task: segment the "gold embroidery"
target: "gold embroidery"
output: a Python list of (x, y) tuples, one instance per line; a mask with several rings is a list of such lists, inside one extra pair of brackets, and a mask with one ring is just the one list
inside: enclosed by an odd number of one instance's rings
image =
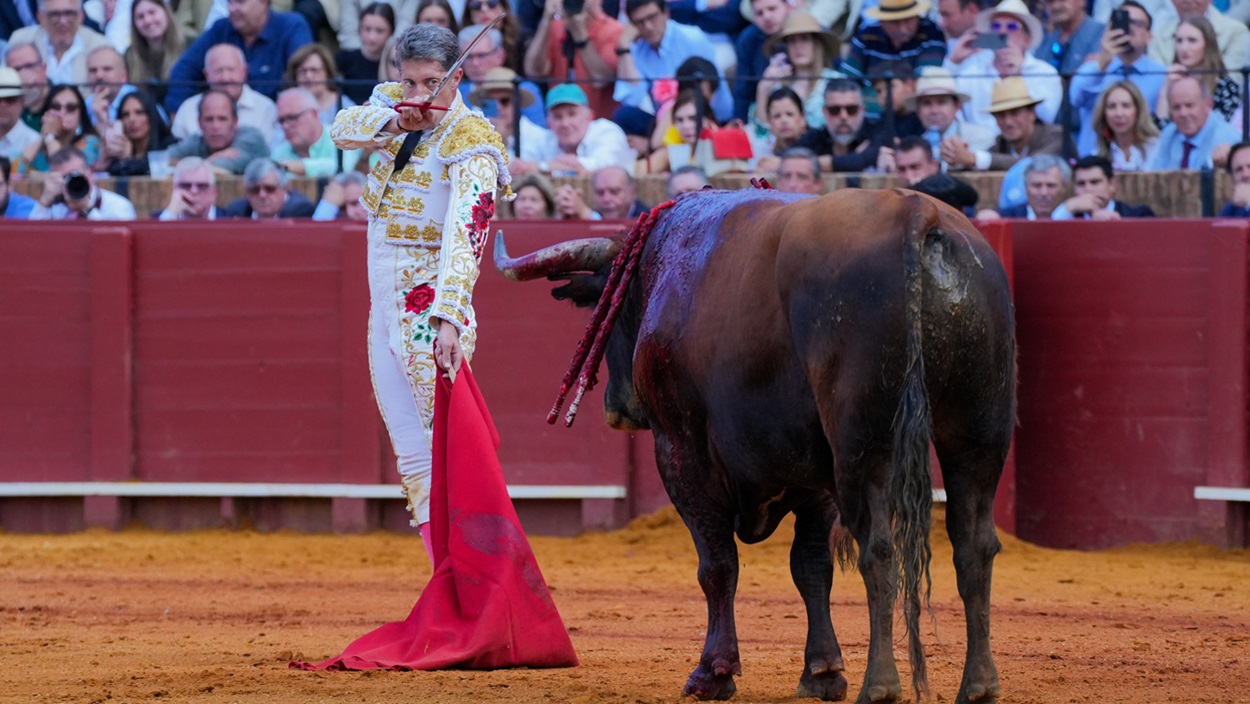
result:
[(443, 138), (439, 150), (439, 155), (444, 161), (451, 160), (456, 160), (466, 151), (482, 147), (491, 147), (503, 154), (507, 154), (501, 137), (485, 119), (470, 115), (458, 121), (450, 134)]
[(391, 222), (386, 225), (385, 237), (388, 242), (394, 243), (432, 245), (441, 243), (441, 227), (437, 227), (433, 224), (428, 224), (424, 226), (412, 225), (401, 225)]
[(446, 182), (450, 181), (450, 175), (448, 166), (444, 166), (442, 172), (440, 176), (440, 181)]
[(418, 188), (429, 189), (432, 184), (433, 175), (427, 171), (422, 171), (415, 180), (415, 183)]
[(428, 140), (422, 142), (414, 149), (413, 158), (418, 159), (426, 159), (429, 155), (429, 149)]
[(387, 97), (398, 102), (404, 101), (402, 85), (397, 82), (387, 82), (377, 87), (376, 90)]

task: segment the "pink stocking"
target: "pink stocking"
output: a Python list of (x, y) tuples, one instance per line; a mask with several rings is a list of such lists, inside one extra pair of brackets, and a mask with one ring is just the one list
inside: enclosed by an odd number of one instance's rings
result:
[(432, 541), (431, 528), (429, 522), (419, 524), (419, 531), (427, 554), (432, 564), (434, 563), (434, 557)]

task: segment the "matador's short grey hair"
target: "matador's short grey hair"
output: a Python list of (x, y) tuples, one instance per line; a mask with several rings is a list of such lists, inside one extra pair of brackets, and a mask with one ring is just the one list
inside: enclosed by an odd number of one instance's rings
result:
[(406, 29), (395, 44), (393, 55), (393, 61), (397, 67), (408, 61), (436, 61), (447, 71), (459, 57), (459, 45), (456, 35), (447, 28), (422, 22)]

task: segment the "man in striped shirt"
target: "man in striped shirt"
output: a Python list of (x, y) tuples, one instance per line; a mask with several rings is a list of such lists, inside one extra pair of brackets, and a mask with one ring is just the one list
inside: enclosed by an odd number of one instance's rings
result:
[(880, 5), (865, 11), (865, 15), (880, 20), (878, 25), (861, 26), (853, 38), (850, 51), (842, 65), (842, 70), (850, 77), (863, 81), (876, 63), (899, 60), (908, 62), (917, 73), (924, 66), (941, 66), (946, 56), (947, 47), (942, 30), (925, 16), (931, 7), (929, 0), (881, 0)]

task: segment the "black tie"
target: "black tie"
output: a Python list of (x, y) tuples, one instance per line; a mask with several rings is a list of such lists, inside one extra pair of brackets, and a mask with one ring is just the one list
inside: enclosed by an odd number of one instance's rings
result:
[(408, 163), (417, 145), (423, 134), (423, 130), (419, 130), (414, 132), (408, 132), (402, 145), (397, 153), (394, 161), (393, 174), (398, 174)]

